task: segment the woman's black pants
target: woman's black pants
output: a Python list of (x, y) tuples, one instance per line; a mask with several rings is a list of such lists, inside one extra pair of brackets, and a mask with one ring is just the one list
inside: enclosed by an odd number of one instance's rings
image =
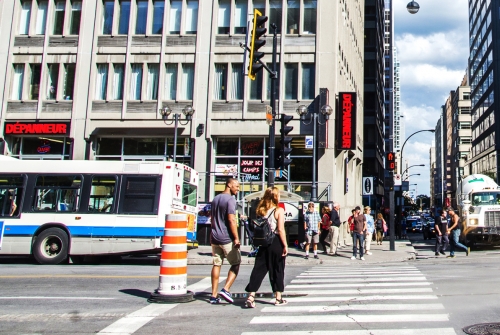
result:
[(287, 258), (282, 256), (283, 250), (279, 236), (276, 235), (272, 244), (266, 247), (259, 247), (259, 248), (249, 282), (245, 289), (246, 292), (257, 292), (259, 289), (266, 274), (269, 273), (269, 278), (271, 286), (273, 292), (284, 292), (284, 279), (285, 259)]

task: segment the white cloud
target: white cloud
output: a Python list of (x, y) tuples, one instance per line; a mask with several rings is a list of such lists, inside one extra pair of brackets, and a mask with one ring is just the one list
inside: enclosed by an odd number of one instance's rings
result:
[(434, 89), (438, 89), (442, 92), (447, 90), (449, 91), (455, 89), (460, 85), (461, 81), (465, 74), (465, 70), (454, 70), (441, 66), (437, 66), (433, 64), (422, 64), (409, 67), (407, 66), (401, 68), (400, 73), (401, 82), (404, 82), (406, 87), (417, 86), (423, 86), (430, 87)]

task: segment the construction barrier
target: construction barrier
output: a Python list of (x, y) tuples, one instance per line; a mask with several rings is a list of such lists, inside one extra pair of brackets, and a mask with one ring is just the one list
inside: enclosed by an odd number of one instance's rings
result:
[(159, 287), (150, 297), (147, 301), (158, 303), (172, 303), (187, 302), (194, 301), (193, 292), (187, 291), (187, 226), (188, 224), (187, 215), (183, 214), (167, 214), (165, 221), (165, 228), (162, 243), (162, 249), (160, 265)]

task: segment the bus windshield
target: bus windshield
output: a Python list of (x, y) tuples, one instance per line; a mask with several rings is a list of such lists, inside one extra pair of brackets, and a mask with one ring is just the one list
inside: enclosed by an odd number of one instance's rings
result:
[(500, 203), (500, 192), (477, 192), (472, 195), (472, 206), (491, 205), (499, 205)]

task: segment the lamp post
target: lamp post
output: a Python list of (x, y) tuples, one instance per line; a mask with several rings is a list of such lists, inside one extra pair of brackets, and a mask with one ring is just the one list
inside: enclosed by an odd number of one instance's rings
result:
[(416, 174), (412, 174), (408, 176), (407, 177), (405, 180), (409, 179), (409, 177), (414, 176), (418, 176), (422, 175), (418, 173)]
[[(173, 112), (172, 118), (173, 118), (171, 122), (167, 122), (172, 112), (171, 108), (168, 105), (162, 108), (158, 110), (165, 124), (169, 125), (174, 124), (174, 136), (173, 157), (173, 161), (176, 162), (177, 144), (177, 136), (178, 124), (185, 125), (189, 124), (192, 120), (192, 117), (195, 111), (191, 105), (187, 105), (182, 109), (182, 114), (186, 115), (184, 120), (180, 118), (181, 114), (178, 112)], [(182, 122), (185, 121), (185, 123)]]
[(332, 107), (328, 105), (323, 105), (320, 109), (321, 114), (324, 116), (325, 122), (322, 124), (318, 117), (318, 110), (314, 109), (310, 112), (309, 122), (306, 122), (306, 116), (309, 111), (306, 105), (300, 105), (296, 111), (300, 118), (301, 122), (305, 125), (309, 125), (313, 122), (313, 162), (312, 176), (311, 195), (311, 201), (317, 201), (317, 147), (316, 143), (317, 139), (317, 124), (324, 125), (329, 118), (333, 111)]
[(423, 167), (426, 165), (424, 164), (417, 164), (419, 165), (414, 165), (410, 166), (406, 169), (405, 170), (401, 175), (402, 178), (405, 172), (406, 173), (410, 168), (415, 167)]

